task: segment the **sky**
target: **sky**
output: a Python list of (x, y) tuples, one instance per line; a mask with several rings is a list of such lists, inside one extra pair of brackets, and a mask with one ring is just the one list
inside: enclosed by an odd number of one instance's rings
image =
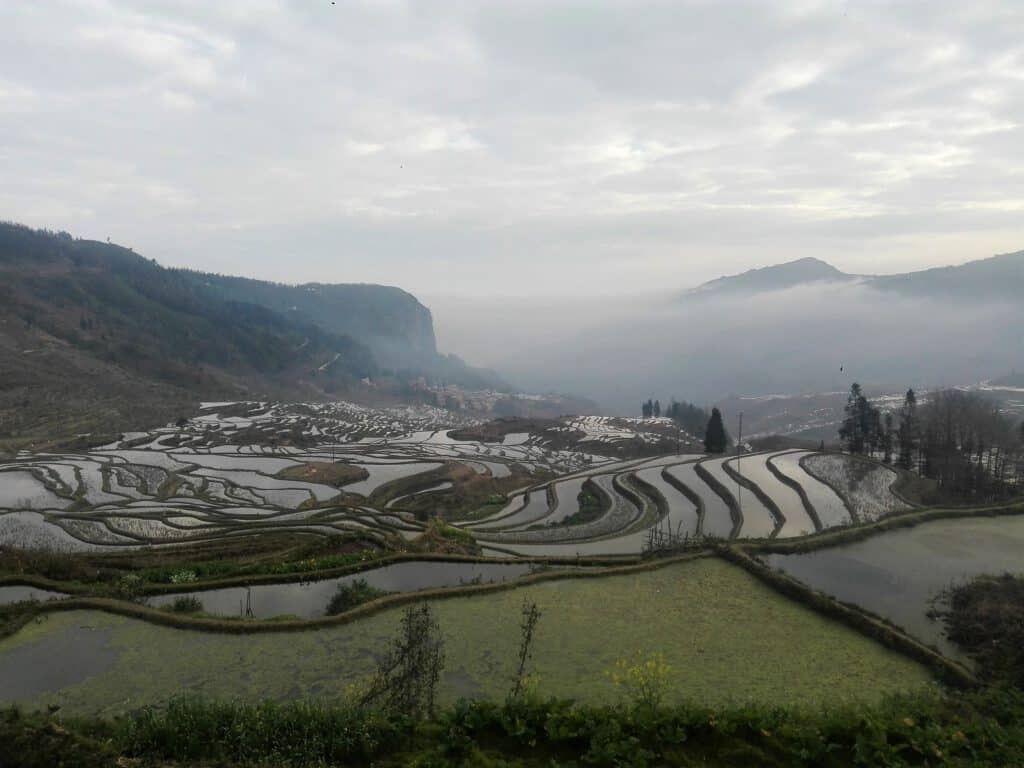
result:
[(153, 2), (0, 0), (0, 218), (125, 244), (161, 263), (290, 282), (381, 282), (433, 297), (544, 296), (622, 296), (688, 287), (723, 274), (815, 255), (851, 273), (888, 273), (961, 262), (1024, 247), (1024, 2), (630, 1), (382, 2), (240, 0)]

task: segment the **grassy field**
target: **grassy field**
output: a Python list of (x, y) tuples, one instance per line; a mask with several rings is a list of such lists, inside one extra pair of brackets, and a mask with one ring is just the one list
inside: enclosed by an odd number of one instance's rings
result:
[[(595, 703), (615, 701), (620, 694), (607, 674), (619, 660), (660, 652), (670, 667), (667, 700), (716, 705), (745, 702), (792, 705), (872, 701), (890, 693), (926, 688), (931, 678), (923, 667), (779, 595), (729, 563), (707, 559), (642, 573), (595, 579), (566, 579), (480, 596), (437, 601), (434, 611), (448, 642), (443, 699), (450, 701), (459, 696), (504, 696), (518, 640), (519, 612), (524, 599), (538, 602), (542, 615), (536, 637), (533, 670), (540, 678), (539, 691)], [(61, 704), (65, 713), (112, 714), (164, 700), (187, 689), (221, 697), (289, 699), (306, 696), (341, 699), (348, 685), (367, 676), (395, 630), (401, 611), (391, 610), (351, 624), (310, 632), (245, 636), (214, 635), (171, 629), (95, 612), (55, 613), (0, 643), (0, 700), (17, 698), (29, 705)], [(50, 676), (49, 691), (38, 680)]]

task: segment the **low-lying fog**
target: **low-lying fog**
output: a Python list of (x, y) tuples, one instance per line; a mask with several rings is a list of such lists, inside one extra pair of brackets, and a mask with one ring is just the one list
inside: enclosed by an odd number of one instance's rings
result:
[(492, 367), (524, 390), (569, 392), (591, 398), (608, 412), (634, 414), (645, 397), (675, 397), (707, 404), (730, 394), (749, 395), (846, 389), (852, 381), (891, 390), (968, 383), (1017, 369), (1024, 358), (1023, 307), (1007, 303), (956, 303), (946, 300), (912, 298), (854, 283), (819, 283), (768, 293), (706, 297), (657, 295), (612, 298), (493, 298), (469, 300), (450, 297), (423, 297), (433, 311), (440, 349), (455, 352), (473, 364)]

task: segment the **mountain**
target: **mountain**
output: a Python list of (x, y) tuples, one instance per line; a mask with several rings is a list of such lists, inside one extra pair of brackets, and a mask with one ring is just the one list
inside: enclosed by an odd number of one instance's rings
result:
[[(142, 427), (184, 414), (199, 398), (320, 398), (365, 391), (364, 377), (373, 377), (373, 395), (399, 391), (426, 370), (443, 372), (449, 382), (495, 380), (452, 356), (437, 354), (430, 312), (401, 289), (369, 285), (285, 286), (165, 268), (123, 247), (0, 222), (0, 443), (6, 437), (30, 438), (63, 430), (112, 432)], [(422, 369), (387, 374), (376, 355), (389, 364)]]
[[(3, 223), (0, 227), (0, 329), (4, 388), (24, 379), (28, 362), (48, 359), (56, 364), (33, 367), (58, 369), (73, 359), (91, 358), (95, 364), (143, 380), (200, 393), (236, 393), (250, 391), (338, 391), (377, 370), (369, 348), (347, 335), (326, 331), (301, 319), (288, 317), (251, 303), (228, 301), (178, 271), (166, 269), (122, 247)], [(42, 385), (48, 377), (27, 384)]]
[(509, 385), (494, 371), (471, 367), (455, 355), (438, 353), (431, 312), (411, 294), (397, 287), (368, 284), (332, 284), (312, 283), (293, 285), (184, 270), (180, 270), (181, 274), (224, 300), (258, 305), (304, 324), (314, 325), (330, 332), (349, 336), (368, 347), (382, 370), (402, 372), (406, 378), (421, 375), (433, 380), (457, 384), (470, 389), (493, 388), (509, 389)]
[(856, 280), (855, 276), (845, 274), (829, 264), (819, 259), (809, 257), (781, 264), (749, 270), (737, 275), (720, 277), (687, 291), (684, 296), (688, 298), (698, 297), (703, 298), (730, 293), (755, 293), (780, 290), (810, 283), (845, 282)]
[(683, 299), (709, 298), (732, 294), (757, 294), (816, 284), (858, 283), (875, 290), (927, 298), (943, 297), (962, 302), (986, 300), (1017, 300), (1024, 290), (1024, 250), (954, 266), (934, 268), (902, 274), (871, 276), (846, 274), (821, 259), (808, 258), (750, 270), (737, 275), (720, 277), (684, 292)]
[(183, 271), (187, 276), (197, 281), (225, 300), (255, 304), (331, 332), (351, 336), (372, 349), (379, 362), (390, 367), (416, 367), (433, 361), (437, 353), (431, 312), (412, 295), (397, 287), (368, 284), (326, 284), (314, 283), (291, 285), (197, 272)]
[[(1024, 363), (1024, 251), (947, 267), (891, 276), (848, 275), (817, 259), (804, 259), (713, 280), (692, 291), (632, 303), (604, 320), (596, 311), (574, 335), (563, 329), (557, 345), (535, 341), (516, 350), (514, 339), (494, 334), (493, 343), (509, 351), (500, 368), (528, 388), (546, 387), (591, 398), (608, 411), (633, 415), (646, 398), (689, 400), (708, 407), (732, 395), (753, 396), (792, 393), (846, 392), (854, 381), (882, 392), (969, 384), (1021, 368)], [(568, 313), (555, 314), (552, 321), (566, 324)]]
[(870, 278), (870, 284), (874, 289), (914, 296), (934, 298), (948, 298), (961, 302), (996, 300), (1020, 301), (1024, 293), (1024, 250), (973, 261), (957, 266), (943, 267), (903, 274)]

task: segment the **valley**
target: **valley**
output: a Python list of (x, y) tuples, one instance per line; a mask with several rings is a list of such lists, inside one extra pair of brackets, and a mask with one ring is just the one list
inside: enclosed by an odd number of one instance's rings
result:
[[(145, 718), (196, 717), (221, 701), (238, 717), (253, 707), (318, 707), (359, 717), (412, 718), (414, 730), (433, 727), (429, 716), (365, 703), (393, 666), (418, 662), (428, 640), (439, 653), (427, 684), (431, 707), (451, 713), (538, 706), (551, 719), (563, 700), (577, 717), (634, 717), (631, 713), (711, 711), (728, 720), (753, 707), (839, 718), (846, 711), (873, 713), (896, 702), (952, 702), (981, 684), (986, 673), (973, 654), (949, 637), (939, 608), (952, 584), (1018, 568), (1021, 543), (1021, 383), (1013, 372), (961, 386), (895, 394), (880, 382), (865, 390), (719, 395), (711, 409), (673, 397), (606, 414), (585, 395), (523, 392), (496, 373), (438, 352), (429, 311), (408, 293), (379, 286), (282, 285), (165, 269), (113, 246), (10, 226), (0, 232), (0, 269), (8, 278), (0, 360), (9, 372), (0, 394), (0, 706), (140, 729)], [(793, 280), (849, 287), (865, 283), (812, 262), (709, 283), (684, 299), (701, 303), (793, 288)], [(651, 380), (641, 371), (630, 386), (643, 393)], [(46, 277), (33, 277), (38, 261), (51, 265)]]

